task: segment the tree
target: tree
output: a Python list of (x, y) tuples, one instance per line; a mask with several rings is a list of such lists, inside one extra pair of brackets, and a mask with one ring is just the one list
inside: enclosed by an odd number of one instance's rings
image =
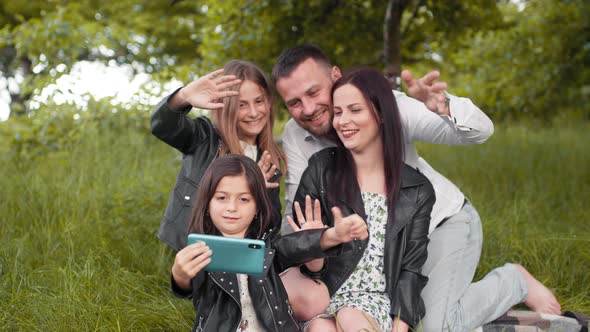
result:
[[(546, 104), (576, 105), (576, 100), (588, 101), (588, 45), (587, 0), (530, 0), (522, 12), (509, 0), (438, 1), (434, 0), (335, 0), (225, 1), (205, 0), (197, 2), (178, 0), (145, 2), (141, 4), (128, 0), (36, 1), (6, 1), (0, 7), (0, 71), (17, 89), (11, 90), (12, 114), (28, 114), (27, 102), (45, 86), (68, 72), (80, 60), (100, 61), (109, 64), (129, 64), (138, 72), (151, 73), (153, 81), (167, 81), (173, 78), (184, 81), (221, 66), (232, 58), (252, 59), (269, 72), (278, 55), (286, 48), (300, 43), (313, 43), (321, 46), (334, 63), (345, 69), (353, 66), (366, 65), (382, 68), (393, 84), (397, 83), (402, 66), (422, 72), (444, 66), (444, 77), (486, 107), (507, 114), (527, 112), (549, 114)], [(509, 82), (513, 88), (503, 89)], [(157, 89), (149, 92), (161, 95)]]
[(195, 32), (202, 18), (201, 7), (187, 2), (173, 5), (169, 2), (159, 1), (144, 2), (140, 4), (134, 1), (114, 1), (83, 0), (79, 1), (6, 1), (0, 7), (0, 70), (6, 79), (19, 87), (11, 92), (11, 114), (28, 114), (27, 101), (43, 87), (67, 73), (75, 63), (82, 60), (99, 61), (111, 64), (131, 64), (136, 71), (151, 73), (163, 79), (179, 75), (174, 68), (184, 69), (197, 67), (199, 57), (198, 46), (201, 40)]
[(590, 101), (590, 70), (587, 65), (590, 61), (590, 26), (587, 18), (590, 11), (590, 2), (582, 0), (535, 0), (528, 1), (522, 11), (509, 2), (502, 7), (506, 23), (505, 28), (492, 31), (482, 31), (473, 35), (449, 60), (449, 64), (453, 64), (455, 80), (464, 94), (469, 95), (496, 118), (508, 118), (533, 117), (542, 119), (546, 122), (565, 111), (576, 112), (580, 116), (590, 120), (590, 112), (586, 106)]
[(335, 63), (345, 68), (360, 65), (369, 65), (384, 68), (394, 83), (401, 72), (402, 61), (407, 64), (421, 62), (436, 63), (441, 56), (467, 34), (477, 30), (494, 28), (501, 23), (501, 16), (495, 1), (487, 0), (464, 1), (408, 0), (390, 0), (386, 2), (377, 0), (353, 0), (349, 1), (329, 0), (304, 1), (287, 0), (283, 1), (259, 2), (251, 1), (239, 6), (229, 2), (207, 1), (207, 19), (202, 30), (203, 42), (200, 47), (208, 65), (220, 63), (232, 58), (250, 58), (260, 63), (269, 71), (273, 62), (283, 49), (304, 42), (317, 44), (323, 48)]
[(435, 1), (419, 0), (415, 1), (407, 0), (389, 0), (385, 12), (383, 28), (383, 42), (384, 72), (394, 89), (398, 89), (400, 85), (400, 76), (403, 59), (406, 63), (428, 62), (432, 64), (433, 60), (442, 59), (443, 54), (458, 45), (459, 41), (474, 31), (494, 29), (500, 25), (501, 17), (496, 1)]

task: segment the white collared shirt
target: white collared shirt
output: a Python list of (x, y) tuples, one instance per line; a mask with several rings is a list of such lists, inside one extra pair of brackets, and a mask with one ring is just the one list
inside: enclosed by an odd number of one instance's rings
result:
[(248, 157), (255, 161), (257, 161), (257, 154), (258, 152), (257, 147), (256, 145), (252, 145), (240, 140), (239, 142), (241, 147), (243, 151), (243, 154)]
[[(431, 221), (429, 230), (430, 234), (442, 220), (459, 212), (466, 196), (450, 181), (431, 167), (417, 152), (415, 142), (428, 142), (437, 144), (458, 145), (471, 145), (484, 143), (493, 133), (494, 128), (492, 121), (476, 106), (467, 98), (463, 98), (450, 95), (450, 116), (441, 116), (431, 111), (421, 102), (408, 96), (404, 92), (393, 91), (400, 113), (400, 118), (404, 135), (405, 163), (417, 169), (429, 179), (435, 189), (436, 199), (431, 215)], [(313, 154), (327, 147), (334, 146), (332, 142), (315, 137), (297, 125), (294, 120), (290, 119), (285, 126), (283, 133), (283, 149), (286, 155), (288, 163), (288, 170), (285, 178), (286, 196), (286, 204), (285, 215), (291, 215), (293, 200), (302, 175), (307, 166), (308, 160)], [(292, 231), (284, 218), (283, 223), (283, 233)]]

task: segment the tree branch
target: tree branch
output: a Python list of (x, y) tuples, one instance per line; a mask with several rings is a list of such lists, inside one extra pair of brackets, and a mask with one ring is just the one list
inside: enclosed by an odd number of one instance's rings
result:
[(424, 0), (418, 0), (418, 1), (415, 7), (414, 8), (412, 15), (409, 20), (405, 27), (403, 29), (401, 33), (401, 37), (403, 38), (404, 37), (411, 26), (417, 15), (419, 8), (424, 4)]

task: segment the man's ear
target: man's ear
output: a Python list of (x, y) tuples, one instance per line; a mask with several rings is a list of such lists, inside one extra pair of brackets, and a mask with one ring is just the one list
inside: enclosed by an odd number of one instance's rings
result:
[(340, 70), (337, 66), (333, 66), (331, 71), (331, 75), (332, 81), (336, 81), (337, 80), (341, 77), (342, 77), (342, 74)]

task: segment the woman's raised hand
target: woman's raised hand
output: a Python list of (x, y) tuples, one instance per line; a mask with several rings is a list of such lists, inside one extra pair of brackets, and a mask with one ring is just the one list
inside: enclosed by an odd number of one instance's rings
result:
[(368, 232), (367, 225), (363, 219), (358, 215), (356, 213), (343, 218), (341, 210), (337, 207), (333, 207), (332, 212), (334, 219), (334, 230), (337, 238), (340, 242), (345, 243), (354, 240), (358, 239), (363, 240), (368, 238)]
[(191, 289), (191, 279), (195, 277), (203, 268), (211, 262), (211, 256), (212, 252), (204, 242), (200, 242), (186, 246), (177, 253), (175, 259), (172, 269), (172, 275), (178, 286), (184, 289)]
[(265, 180), (266, 188), (269, 189), (277, 188), (281, 185), (277, 182), (273, 182), (273, 178), (277, 170), (277, 166), (272, 163), (272, 157), (268, 151), (264, 151), (259, 161), (258, 160), (258, 165), (262, 171)]
[(293, 230), (297, 232), (302, 230), (323, 228), (328, 227), (323, 224), (321, 216), (321, 210), (320, 201), (315, 199), (312, 207), (312, 198), (307, 194), (305, 198), (306, 202), (305, 213), (305, 218), (301, 208), (299, 202), (295, 201), (294, 206), (296, 215), (299, 222), (299, 226), (295, 223), (291, 216), (287, 216), (287, 219)]
[(357, 214), (353, 214), (343, 218), (341, 210), (337, 207), (333, 207), (331, 211), (333, 215), (334, 225), (333, 227), (327, 229), (322, 235), (320, 239), (320, 245), (322, 249), (326, 249), (358, 239), (363, 240), (368, 238), (368, 234), (367, 225), (363, 219)]
[(228, 89), (241, 83), (241, 79), (237, 79), (235, 75), (222, 75), (224, 70), (225, 69), (218, 69), (193, 81), (187, 85), (180, 89), (178, 93), (184, 104), (189, 104), (194, 107), (206, 109), (215, 110), (223, 108), (223, 103), (221, 99), (226, 97), (239, 95), (239, 91), (229, 90)]

